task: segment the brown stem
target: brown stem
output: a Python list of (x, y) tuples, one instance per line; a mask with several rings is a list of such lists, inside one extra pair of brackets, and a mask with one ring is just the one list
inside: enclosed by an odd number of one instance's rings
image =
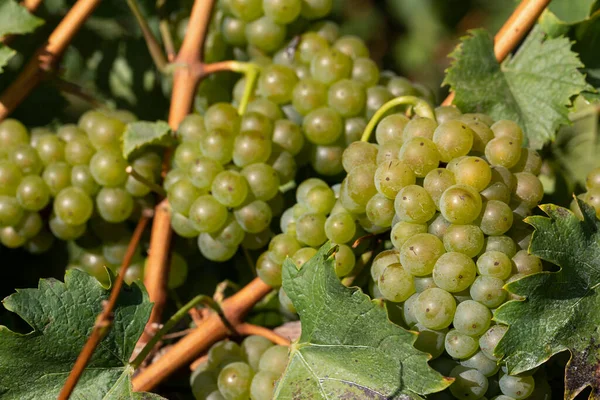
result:
[(120, 269), (119, 274), (113, 286), (108, 300), (103, 305), (103, 309), (97, 318), (91, 334), (79, 355), (58, 397), (59, 400), (67, 400), (70, 396), (74, 389), (87, 364), (91, 358), (97, 346), (110, 329), (113, 319), (112, 313), (115, 306), (122, 287), (125, 274), (133, 257), (144, 230), (151, 216), (146, 214), (140, 218), (130, 241)]
[(52, 84), (60, 91), (64, 93), (72, 95), (78, 97), (91, 105), (96, 108), (103, 108), (105, 105), (100, 101), (91, 95), (85, 92), (82, 87), (74, 83), (66, 81), (61, 78), (55, 76), (52, 80)]
[(63, 53), (73, 37), (101, 0), (78, 0), (61, 21), (49, 37), (45, 45), (38, 49), (18, 76), (0, 97), (0, 121), (7, 117), (29, 94), (41, 81), (44, 76), (44, 71), (55, 68)]
[[(517, 45), (531, 28), (548, 5), (551, 0), (523, 0), (511, 15), (495, 36), (494, 41), (494, 51), (496, 58), (499, 62), (503, 61), (506, 57)], [(454, 91), (448, 95), (441, 105), (451, 105), (454, 98)]]
[(243, 323), (236, 326), (237, 332), (244, 336), (254, 335), (258, 335), (266, 338), (272, 342), (278, 345), (289, 346), (291, 341), (281, 336), (269, 329), (261, 326), (245, 323)]
[[(212, 313), (209, 317), (205, 318), (192, 332), (169, 348), (159, 359), (137, 375), (133, 380), (134, 391), (150, 391), (171, 374), (180, 368), (193, 362), (198, 356), (204, 352), (215, 342), (228, 336), (229, 331), (220, 318), (216, 313)], [(254, 304), (271, 291), (271, 287), (262, 282), (258, 277), (241, 290), (223, 302), (222, 307), (224, 313), (228, 320), (236, 326), (240, 324), (245, 314), (252, 308)]]
[(206, 354), (198, 358), (193, 362), (190, 365), (190, 370), (193, 371), (201, 364), (207, 361), (208, 359), (208, 354)]
[(29, 10), (31, 12), (33, 12), (37, 10), (41, 4), (42, 4), (43, 0), (22, 0), (24, 1), (20, 4)]

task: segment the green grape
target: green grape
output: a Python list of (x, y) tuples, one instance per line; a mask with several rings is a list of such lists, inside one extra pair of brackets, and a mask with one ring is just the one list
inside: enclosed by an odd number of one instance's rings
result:
[(193, 202), (189, 208), (189, 218), (194, 228), (200, 232), (206, 232), (210, 233), (218, 231), (225, 223), (227, 219), (227, 208), (213, 196), (208, 194), (197, 197)]
[(482, 122), (477, 120), (468, 120), (467, 118), (463, 118), (463, 122), (465, 122), (469, 128), (473, 131), (473, 144), (471, 150), (478, 153), (483, 154), (485, 150), (485, 146), (494, 138), (494, 133), (489, 127), (489, 126)]
[(353, 117), (359, 115), (364, 109), (366, 98), (365, 90), (361, 84), (349, 79), (341, 79), (330, 86), (328, 93), (328, 105), (337, 111), (343, 118)]
[(380, 74), (379, 69), (377, 65), (374, 61), (367, 57), (362, 57), (354, 59), (351, 76), (352, 80), (357, 82), (368, 88), (376, 85), (379, 80)]
[(342, 162), (344, 169), (348, 173), (355, 167), (367, 164), (376, 164), (377, 154), (378, 150), (376, 145), (366, 142), (358, 141), (350, 144), (344, 151), (342, 157)]
[(1, 122), (0, 123), (0, 147), (4, 150), (10, 150), (24, 144), (29, 144), (29, 136), (28, 132), (26, 128), (19, 120), (8, 118)]
[(6, 161), (0, 161), (0, 195), (14, 196), (21, 181), (23, 177), (23, 175), (20, 169), (17, 164), (12, 162)]
[(287, 365), (288, 360), (288, 356), (289, 350), (287, 346), (275, 345), (266, 350), (263, 354), (260, 359), (259, 366), (259, 371), (270, 371), (278, 376), (282, 375)]
[(537, 176), (540, 174), (542, 165), (542, 160), (538, 152), (534, 150), (526, 148), (521, 148), (521, 155), (518, 162), (511, 168), (511, 172), (527, 172)]
[(241, 362), (234, 362), (225, 366), (218, 375), (218, 388), (222, 395), (228, 400), (244, 400), (249, 398), (250, 392), (250, 387), (254, 373), (248, 364)]
[(328, 107), (322, 107), (312, 111), (306, 115), (303, 121), (303, 130), (308, 140), (312, 143), (320, 145), (326, 145), (334, 143), (341, 135), (343, 131), (343, 122), (339, 113), (332, 108)]
[(187, 179), (187, 175), (185, 171), (177, 168), (173, 168), (175, 169), (170, 170), (166, 175), (163, 182), (163, 188), (167, 191), (169, 191), (173, 184), (182, 179)]
[[(49, 224), (50, 229), (53, 235), (58, 238), (62, 240), (74, 240), (81, 236), (85, 233), (86, 229), (86, 224), (78, 225), (70, 225), (66, 223), (56, 216), (54, 215), (50, 217)], [(1, 211), (1, 204), (0, 209)]]
[(513, 215), (512, 211), (508, 205), (502, 202), (495, 200), (490, 200), (484, 205), (479, 225), (484, 234), (492, 236), (501, 235), (508, 231), (511, 227), (513, 223)]
[(395, 249), (385, 250), (379, 253), (373, 260), (370, 271), (373, 281), (377, 282), (385, 268), (390, 265), (400, 263), (400, 256), (399, 251)]
[(375, 132), (376, 136), (376, 140), (379, 145), (383, 145), (392, 140), (403, 140), (403, 131), (410, 120), (403, 114), (398, 113), (389, 115), (383, 118), (378, 124)]
[(223, 245), (230, 248), (236, 248), (241, 244), (245, 237), (245, 232), (242, 227), (231, 213), (229, 213), (226, 221), (222, 227), (217, 231), (210, 234), (214, 239)]
[(195, 187), (189, 180), (184, 178), (176, 182), (170, 186), (167, 197), (172, 210), (187, 217), (189, 214), (192, 203), (205, 192)]
[(434, 132), (438, 125), (434, 120), (427, 118), (419, 117), (415, 117), (407, 122), (403, 130), (402, 135), (402, 140), (406, 142), (416, 137), (425, 138), (429, 140), (433, 139)]
[(103, 186), (119, 186), (126, 182), (128, 176), (126, 170), (127, 166), (127, 162), (118, 151), (110, 149), (102, 149), (96, 152), (90, 161), (90, 171), (97, 183)]
[(54, 200), (53, 207), (55, 214), (66, 223), (72, 225), (80, 225), (86, 223), (91, 216), (94, 208), (93, 202), (89, 195), (84, 190), (77, 187), (68, 187), (61, 190)]
[(269, 100), (277, 104), (285, 104), (291, 102), (293, 89), (298, 81), (298, 79), (293, 69), (283, 65), (271, 64), (262, 70), (260, 76), (258, 83), (258, 91)]
[(272, 219), (272, 210), (266, 202), (259, 200), (255, 200), (245, 204), (234, 210), (234, 215), (236, 220), (245, 231), (251, 233), (258, 233), (266, 229), (269, 225)]
[(413, 313), (419, 324), (429, 329), (433, 329), (437, 330), (445, 328), (449, 326), (453, 319), (456, 308), (456, 303), (451, 294), (440, 288), (431, 288), (420, 293), (414, 302), (414, 308)]
[(190, 376), (190, 382), (191, 388), (194, 398), (206, 400), (206, 397), (211, 394), (214, 390), (218, 389), (216, 380), (218, 371), (214, 369), (214, 367), (207, 362), (204, 362), (193, 371)]
[(217, 262), (223, 262), (231, 259), (235, 254), (238, 248), (237, 246), (228, 246), (215, 239), (211, 234), (204, 232), (199, 235), (197, 241), (198, 247), (203, 256), (209, 260)]
[(336, 49), (325, 49), (316, 53), (311, 61), (310, 67), (310, 71), (313, 78), (327, 85), (329, 85), (340, 80), (351, 76), (352, 68), (352, 59), (347, 55)]
[(418, 92), (408, 79), (398, 76), (394, 76), (388, 81), (387, 86), (391, 93), (396, 97), (411, 95), (419, 96)]
[(31, 254), (41, 254), (47, 252), (52, 246), (54, 242), (54, 236), (49, 232), (45, 230), (42, 230), (34, 237), (30, 239), (24, 244), (24, 248)]
[(29, 175), (22, 179), (16, 191), (16, 197), (19, 206), (26, 210), (33, 211), (38, 211), (44, 208), (48, 203), (50, 199), (50, 190), (42, 178), (35, 175)]
[(444, 346), (447, 353), (452, 357), (456, 359), (466, 359), (474, 355), (479, 349), (479, 344), (477, 339), (471, 336), (462, 333), (455, 329), (449, 331), (445, 337)]
[(411, 237), (417, 234), (427, 232), (427, 225), (424, 223), (413, 223), (404, 221), (400, 221), (393, 225), (390, 235), (391, 240), (393, 245), (396, 249), (400, 249), (406, 241)]
[(258, 131), (246, 131), (235, 137), (233, 152), (233, 161), (237, 166), (242, 167), (259, 162), (266, 162), (271, 154), (272, 148), (272, 141), (262, 133)]
[(257, 371), (261, 355), (274, 344), (262, 336), (252, 335), (247, 337), (242, 341), (241, 346), (242, 353), (245, 359), (253, 370)]
[(454, 328), (465, 335), (476, 336), (482, 335), (490, 326), (492, 315), (489, 309), (485, 306), (473, 300), (467, 300), (460, 303), (457, 307), (453, 322)]
[(491, 181), (492, 175), (491, 169), (487, 163), (482, 158), (469, 156), (461, 159), (457, 164), (453, 171), (457, 184), (461, 184), (470, 186), (474, 188), (479, 192), (485, 189)]
[(274, 287), (280, 287), (282, 283), (282, 265), (274, 261), (270, 255), (268, 251), (260, 255), (256, 262), (256, 271), (259, 278), (268, 285)]
[(227, 10), (232, 13), (235, 17), (240, 19), (244, 21), (251, 21), (256, 19), (260, 17), (263, 13), (262, 4), (262, 0), (225, 0), (224, 4)]
[(129, 266), (125, 272), (124, 280), (128, 285), (132, 285), (136, 281), (142, 281), (144, 277), (144, 264), (139, 262), (138, 263), (134, 263)]
[(360, 140), (367, 125), (366, 119), (362, 117), (356, 117), (352, 118), (348, 118), (344, 120), (344, 133), (343, 137), (347, 147), (351, 144)]
[[(249, 114), (254, 115), (258, 114), (267, 117), (269, 120), (274, 121), (279, 120), (283, 118), (283, 114), (279, 106), (275, 103), (265, 98), (254, 98), (248, 105), (246, 111), (245, 116)], [(256, 130), (255, 128), (250, 130)], [(244, 117), (241, 119), (244, 120)]]
[(65, 143), (61, 139), (54, 135), (44, 135), (38, 139), (35, 147), (42, 162), (46, 166), (53, 163), (63, 161), (64, 159), (65, 147)]
[(444, 339), (448, 329), (436, 330), (429, 329), (422, 325), (418, 324), (414, 328), (418, 329), (418, 336), (414, 344), (414, 347), (422, 352), (430, 354), (433, 359), (438, 357), (444, 352)]
[[(132, 196), (137, 197), (144, 197), (150, 193), (151, 189), (146, 183), (141, 182), (137, 179), (131, 175), (129, 175), (125, 184), (125, 188)], [(143, 166), (139, 166), (133, 169), (148, 181), (152, 183), (156, 183), (155, 175), (152, 170), (148, 167)]]
[(454, 173), (447, 169), (443, 168), (436, 168), (427, 173), (423, 181), (423, 187), (428, 192), (438, 209), (439, 209), (439, 201), (444, 191), (457, 183)]
[(242, 169), (241, 173), (246, 180), (251, 193), (256, 199), (266, 201), (271, 199), (276, 196), (279, 191), (280, 181), (279, 176), (274, 168), (267, 164), (261, 163), (257, 163), (246, 166)]
[[(308, 194), (312, 189), (316, 187), (320, 187), (329, 188), (326, 182), (318, 178), (309, 178), (305, 180), (299, 184), (296, 190), (296, 200), (297, 204), (301, 205), (305, 205), (307, 202), (307, 198)], [(303, 207), (304, 210), (308, 210), (309, 208)]]
[[(197, 114), (188, 114), (179, 125), (177, 131), (177, 135), (181, 142), (191, 142), (198, 143), (202, 137), (206, 134), (206, 130), (204, 126), (204, 117)], [(231, 18), (226, 18), (227, 21)]]
[(439, 213), (436, 213), (434, 217), (428, 223), (428, 227), (427, 232), (437, 237), (442, 240), (448, 229), (451, 224)]
[(186, 261), (182, 256), (175, 252), (172, 252), (171, 256), (168, 279), (167, 285), (169, 289), (175, 289), (181, 286), (185, 283), (187, 277), (188, 271), (188, 265)]
[(277, 172), (280, 180), (280, 184), (283, 185), (289, 182), (294, 179), (298, 167), (295, 160), (293, 155), (286, 151), (276, 153), (272, 154), (268, 162)]
[(402, 145), (402, 140), (397, 139), (387, 141), (384, 145), (379, 145), (377, 157), (376, 162), (378, 166), (382, 163), (398, 160), (398, 156)]
[(434, 130), (433, 141), (436, 145), (440, 154), (441, 161), (448, 162), (453, 159), (468, 154), (473, 144), (473, 140), (474, 132), (463, 122), (456, 120), (450, 120), (440, 125)]
[(395, 302), (402, 302), (407, 300), (411, 295), (415, 293), (415, 289), (412, 275), (407, 271), (403, 267), (400, 263), (395, 263), (389, 265), (383, 269), (377, 282), (380, 291), (385, 299)]
[(511, 275), (512, 269), (512, 263), (510, 258), (505, 253), (494, 250), (487, 251), (479, 256), (477, 260), (477, 270), (480, 275), (494, 277), (503, 280), (507, 279)]
[[(40, 174), (44, 166), (36, 150), (32, 147), (28, 145), (19, 145), (10, 151), (10, 160), (19, 168), (23, 175), (32, 175), (30, 174), (38, 175)], [(2, 167), (0, 167), (0, 182), (2, 179)], [(0, 165), (6, 164), (5, 163), (1, 163)]]
[(288, 24), (294, 21), (300, 14), (302, 6), (301, 0), (264, 0), (262, 5), (265, 15), (272, 19), (275, 22), (281, 24)]
[(376, 225), (385, 228), (390, 227), (392, 223), (395, 214), (394, 201), (377, 192), (369, 201), (366, 206), (366, 213), (369, 220)]
[(523, 133), (521, 129), (518, 124), (513, 121), (509, 120), (500, 120), (491, 125), (491, 128), (496, 138), (506, 137), (516, 142), (520, 145), (523, 141)]
[(238, 133), (240, 129), (241, 119), (235, 107), (228, 103), (221, 102), (211, 105), (207, 110), (204, 116), (204, 124), (207, 132), (216, 131), (214, 130), (226, 132), (231, 135), (234, 135)]
[[(222, 164), (227, 164), (232, 160), (234, 144), (234, 135), (223, 130), (214, 130), (209, 132), (200, 140), (200, 153), (206, 157)], [(190, 155), (190, 157), (186, 157), (187, 161), (181, 168), (189, 168), (196, 160), (201, 155), (193, 151)], [(182, 148), (180, 147), (186, 143), (179, 145), (177, 149)]]
[[(401, 305), (401, 313), (402, 319), (406, 326), (412, 329), (418, 322), (414, 314), (416, 301), (420, 293), (415, 293)], [(389, 305), (393, 305), (397, 303), (389, 303)], [(425, 328), (424, 324), (419, 326)], [(374, 288), (377, 288), (376, 284)]]
[(64, 162), (57, 162), (48, 165), (43, 172), (42, 177), (44, 181), (49, 189), (51, 194), (55, 196), (64, 188), (70, 186), (71, 171), (71, 167)]
[(517, 250), (515, 242), (509, 236), (493, 236), (486, 238), (484, 250), (485, 252), (494, 251), (499, 251), (505, 254), (510, 258), (511, 258), (515, 255)]
[(318, 145), (312, 147), (312, 152), (310, 156), (311, 165), (318, 174), (330, 176), (337, 175), (343, 171), (342, 158), (344, 147), (335, 145), (329, 146)]
[(302, 63), (306, 64), (310, 64), (315, 55), (320, 52), (329, 48), (329, 44), (325, 38), (314, 32), (307, 32), (302, 35), (300, 41), (297, 47), (296, 54), (297, 59)]
[(482, 399), (488, 389), (488, 380), (482, 373), (475, 369), (471, 369), (460, 365), (451, 370), (450, 377), (454, 378), (455, 380), (450, 387), (450, 391), (455, 398), (468, 400), (473, 399)]
[(125, 124), (119, 120), (104, 116), (103, 118), (97, 118), (93, 125), (88, 129), (86, 130), (91, 143), (97, 149), (109, 148), (118, 149), (120, 145), (122, 135), (125, 130)]
[(499, 382), (500, 388), (503, 394), (517, 400), (523, 399), (527, 399), (533, 393), (535, 386), (535, 382), (533, 376), (512, 376), (507, 374), (503, 374), (500, 378)]
[(513, 193), (516, 199), (524, 203), (530, 208), (536, 207), (543, 197), (544, 193), (544, 189), (539, 179), (533, 174), (526, 172), (519, 172), (514, 174), (516, 181), (516, 186)]
[(543, 270), (542, 262), (539, 258), (533, 255), (529, 254), (527, 250), (519, 250), (512, 258), (512, 262), (519, 274), (525, 275), (529, 275), (540, 272)]
[(86, 193), (91, 196), (95, 196), (100, 189), (100, 187), (93, 177), (89, 168), (87, 165), (77, 165), (72, 167), (71, 174), (71, 185), (78, 188), (82, 189)]
[[(188, 169), (199, 158), (201, 153), (197, 143), (195, 142), (183, 142), (176, 147), (175, 152), (173, 158), (173, 162), (175, 167), (184, 170)], [(203, 136), (200, 140), (207, 138)]]
[(298, 155), (304, 146), (304, 137), (301, 128), (296, 124), (286, 119), (280, 119), (275, 122), (272, 138), (273, 143), (279, 146), (284, 150), (287, 151), (293, 155)]
[(370, 119), (383, 105), (394, 98), (394, 97), (387, 88), (383, 86), (378, 85), (367, 88), (366, 107), (366, 117)]
[(117, 188), (103, 187), (98, 193), (96, 199), (96, 205), (99, 215), (108, 222), (116, 223), (125, 221), (130, 216), (133, 211), (134, 204), (133, 199), (128, 192), (121, 188)]
[(288, 257), (293, 256), (296, 252), (302, 248), (301, 244), (293, 235), (285, 234), (279, 234), (272, 238), (268, 248), (269, 255), (275, 262), (279, 264), (283, 264), (284, 260)]
[(494, 166), (502, 166), (508, 168), (510, 168), (516, 165), (520, 158), (521, 148), (521, 144), (508, 137), (497, 137), (489, 142), (488, 143), (485, 148), (485, 155), (488, 162)]
[(466, 255), (471, 258), (480, 253), (484, 245), (484, 235), (481, 229), (475, 225), (456, 225), (454, 224), (449, 226), (443, 237), (443, 241), (446, 251), (451, 252), (458, 252)]
[(280, 378), (278, 375), (272, 372), (268, 371), (258, 371), (254, 377), (251, 384), (250, 393), (250, 398), (253, 400), (272, 400), (274, 391), (276, 381)]
[(600, 187), (600, 167), (599, 167), (592, 169), (588, 174), (586, 178), (586, 189), (589, 190), (594, 189), (592, 188)]
[(302, 204), (306, 206), (311, 212), (316, 213), (325, 214), (323, 215), (329, 214), (336, 202), (335, 194), (332, 189), (327, 186), (316, 186), (311, 188), (306, 195)]
[[(187, 176), (189, 177), (189, 181), (197, 188), (201, 190), (206, 190), (210, 189), (215, 177), (224, 170), (222, 165), (218, 162), (210, 158), (201, 156), (196, 159), (189, 167)], [(176, 182), (174, 182), (169, 184), (169, 188), (165, 187), (168, 192)]]
[(466, 113), (461, 116), (461, 120), (466, 121), (464, 122), (478, 121), (483, 123), (488, 126), (491, 126), (494, 122), (494, 120), (489, 116), (485, 114), (479, 113)]
[[(53, 131), (47, 128), (42, 127), (38, 127), (36, 128), (32, 128), (31, 131), (30, 135), (29, 144), (37, 150), (38, 142), (39, 144), (39, 139), (43, 137), (48, 135), (52, 136), (54, 135)], [(27, 141), (24, 142), (20, 144), (27, 144)]]
[(353, 201), (362, 206), (366, 206), (367, 203), (377, 192), (374, 181), (374, 176), (376, 169), (375, 165), (371, 164), (364, 164), (366, 165), (361, 165), (354, 168), (350, 171), (345, 179), (347, 194)]
[(219, 173), (214, 179), (211, 186), (211, 192), (215, 199), (225, 206), (230, 207), (236, 207), (241, 205), (246, 199), (249, 191), (248, 184), (243, 175), (235, 171), (227, 170)]
[[(460, 364), (465, 367), (475, 369), (487, 377), (491, 377), (497, 373), (500, 367), (497, 362), (489, 358), (481, 351), (477, 351), (475, 354), (470, 357), (460, 361)], [(476, 345), (479, 346), (479, 345), (476, 341)]]
[(18, 248), (24, 246), (27, 242), (27, 238), (19, 234), (15, 228), (11, 226), (6, 226), (4, 227), (0, 227), (0, 243), (8, 248)]
[(335, 272), (338, 277), (343, 277), (351, 273), (354, 268), (356, 262), (356, 258), (352, 249), (348, 246), (343, 244), (339, 244), (336, 252), (335, 253)]
[(436, 288), (437, 286), (434, 281), (432, 276), (430, 274), (429, 276), (419, 277), (413, 277), (416, 292), (419, 293), (431, 288)]
[(433, 201), (425, 189), (418, 185), (409, 185), (401, 189), (398, 193), (395, 199), (395, 208), (397, 216), (401, 221), (416, 223), (424, 223), (431, 219), (435, 215), (436, 209)]
[(309, 213), (305, 213), (296, 220), (296, 236), (299, 241), (311, 247), (317, 247), (323, 244), (327, 239), (324, 227), (326, 218), (323, 214)]
[(292, 104), (297, 112), (304, 116), (308, 115), (312, 111), (317, 109), (327, 104), (327, 86), (323, 83), (313, 78), (304, 78), (297, 83), (292, 92)]
[(445, 219), (454, 224), (468, 224), (474, 221), (479, 215), (481, 211), (482, 205), (481, 197), (476, 190), (469, 186), (457, 184), (446, 189), (440, 198), (439, 206), (441, 212)]
[(366, 45), (362, 39), (356, 36), (350, 35), (340, 37), (334, 44), (333, 47), (338, 50), (347, 55), (353, 59), (362, 58), (369, 58), (369, 51)]
[(474, 281), (470, 289), (470, 294), (473, 299), (491, 309), (498, 307), (506, 300), (506, 293), (503, 289), (504, 283), (501, 279), (489, 276), (479, 276)]
[(39, 213), (35, 212), (25, 212), (18, 223), (15, 225), (13, 227), (16, 233), (26, 239), (30, 239), (38, 235), (44, 226), (44, 223)]
[(436, 146), (431, 140), (423, 137), (413, 137), (405, 141), (399, 153), (399, 160), (408, 165), (413, 171), (417, 177), (424, 177), (432, 170), (437, 168), (440, 160), (440, 156)]
[(292, 260), (296, 265), (299, 270), (308, 260), (310, 260), (317, 252), (317, 250), (311, 247), (300, 248), (292, 257)]
[(405, 270), (415, 276), (423, 276), (430, 275), (433, 271), (434, 266), (438, 258), (445, 252), (443, 243), (434, 235), (427, 233), (420, 233), (409, 238), (403, 245), (400, 251), (400, 261)]
[(475, 264), (471, 258), (464, 254), (456, 252), (447, 252), (439, 257), (435, 264), (433, 271), (433, 278), (437, 286), (449, 292), (454, 293), (460, 292), (466, 289), (472, 284), (475, 279), (477, 270)]
[(247, 24), (245, 31), (246, 37), (249, 45), (253, 46), (267, 53), (271, 53), (279, 49), (285, 40), (286, 32), (286, 26), (275, 23), (269, 17), (262, 17)]
[(73, 166), (78, 165), (85, 165), (89, 164), (92, 158), (96, 151), (89, 139), (84, 136), (75, 138), (67, 143), (65, 149), (65, 159), (69, 164)]
[(500, 358), (494, 355), (494, 350), (498, 343), (502, 338), (507, 331), (508, 327), (504, 325), (497, 325), (499, 324), (491, 326), (480, 338), (479, 341), (480, 348), (483, 353), (489, 358), (495, 361), (499, 361)]
[(398, 192), (405, 187), (416, 184), (416, 177), (410, 166), (398, 160), (392, 160), (390, 161), (379, 164), (374, 175), (374, 183), (378, 192), (390, 199), (396, 199)]

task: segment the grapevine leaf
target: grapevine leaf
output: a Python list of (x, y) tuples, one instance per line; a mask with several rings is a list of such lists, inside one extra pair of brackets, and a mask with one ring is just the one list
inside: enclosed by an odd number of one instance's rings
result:
[(21, 6), (15, 0), (0, 0), (0, 37), (11, 34), (22, 34), (31, 32), (44, 23), (43, 20), (29, 13), (27, 9)]
[(529, 250), (533, 254), (562, 268), (557, 272), (544, 272), (528, 276), (507, 285), (509, 291), (526, 299), (522, 301), (511, 301), (498, 308), (494, 317), (497, 321), (511, 326), (494, 351), (503, 357), (510, 373), (519, 373), (537, 367), (555, 354), (567, 350), (572, 354), (565, 372), (565, 399), (571, 400), (589, 385), (592, 389), (591, 398), (597, 398), (600, 385), (600, 294), (598, 287), (600, 280), (600, 223), (593, 208), (578, 200), (584, 219), (580, 219), (569, 210), (555, 205), (544, 205), (540, 207), (549, 217), (531, 216), (525, 220), (535, 228)]
[(539, 21), (544, 31), (551, 37), (556, 37), (567, 33), (573, 27), (589, 18), (593, 8), (597, 0), (580, 0), (576, 1), (568, 0), (553, 0), (542, 14)]
[(16, 51), (6, 46), (0, 44), (0, 73), (4, 72), (3, 71), (4, 66), (6, 66), (8, 62), (16, 53)]
[[(92, 330), (97, 316), (102, 308), (102, 302), (108, 299), (110, 292), (91, 276), (79, 270), (68, 270), (63, 283), (54, 279), (40, 280), (38, 289), (21, 289), (3, 300), (5, 308), (19, 315), (33, 328), (32, 332), (25, 334), (16, 333), (0, 325), (0, 398), (8, 400), (43, 400), (56, 398)], [(152, 305), (144, 288), (135, 284), (130, 287), (123, 288), (114, 311), (113, 326), (99, 345), (82, 375), (73, 394), (72, 399), (140, 399), (139, 395), (131, 394), (131, 378), (133, 370), (128, 363), (129, 359), (149, 317)]]
[(502, 64), (498, 63), (494, 55), (492, 37), (484, 30), (471, 30), (471, 35), (464, 38), (451, 55), (454, 60), (447, 72), (444, 84), (450, 85), (455, 94), (454, 104), (465, 112), (485, 112), (495, 119), (510, 119), (519, 123), (526, 133), (530, 147), (538, 149), (546, 142), (554, 139), (555, 133), (560, 125), (569, 124), (567, 107), (571, 104), (571, 97), (587, 89), (592, 89), (585, 83), (585, 78), (577, 69), (584, 66), (570, 49), (571, 44), (566, 38), (544, 39), (544, 34), (538, 26), (529, 35), (514, 57), (505, 60)]
[(123, 142), (122, 149), (124, 158), (127, 158), (136, 150), (144, 146), (149, 145), (163, 144), (169, 137), (171, 131), (169, 125), (163, 121), (152, 122), (142, 121), (137, 121), (128, 124), (123, 135)]
[(452, 379), (443, 377), (428, 366), (427, 360), (431, 357), (415, 349), (413, 345), (417, 334), (405, 330), (390, 322), (387, 316), (384, 303), (377, 300), (371, 300), (357, 288), (348, 288), (342, 285), (334, 273), (332, 245), (326, 243), (318, 253), (299, 270), (289, 258), (283, 265), (283, 287), (300, 315), (303, 330), (300, 339), (292, 344), (289, 364), (277, 386), (274, 399), (331, 399), (354, 398), (387, 399), (421, 399), (419, 395), (441, 391), (451, 383)]

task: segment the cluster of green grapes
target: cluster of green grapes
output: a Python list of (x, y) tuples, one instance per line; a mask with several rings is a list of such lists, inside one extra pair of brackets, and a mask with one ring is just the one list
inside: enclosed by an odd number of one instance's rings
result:
[[(594, 207), (597, 217), (600, 218), (600, 167), (597, 167), (589, 172), (586, 178), (586, 187), (587, 191), (579, 195), (578, 197), (585, 202)], [(582, 213), (574, 200), (571, 204), (571, 209), (578, 214)]]
[[(130, 217), (135, 209), (136, 199), (144, 198), (149, 192), (150, 188), (131, 177), (126, 170), (129, 165), (120, 152), (121, 139), (126, 123), (135, 119), (130, 113), (122, 111), (103, 112), (91, 111), (84, 114), (77, 125), (68, 124), (62, 126), (55, 132), (45, 128), (34, 129), (30, 133), (19, 121), (8, 119), (0, 123), (0, 242), (7, 247), (14, 248), (24, 246), (31, 252), (43, 252), (51, 246), (53, 236), (63, 240), (73, 240), (85, 234), (88, 220), (96, 218), (113, 223), (119, 223)], [(157, 153), (143, 152), (132, 161), (132, 166), (138, 174), (153, 182), (158, 179), (162, 160)], [(45, 228), (44, 218), (49, 214), (49, 231)]]
[(273, 396), (274, 386), (283, 373), (288, 361), (288, 347), (274, 344), (262, 336), (247, 336), (240, 345), (228, 340), (218, 342), (212, 346), (208, 353), (208, 359), (198, 366), (191, 375), (190, 382), (194, 397), (199, 400), (271, 400)]
[(448, 392), (457, 399), (476, 399), (500, 395), (499, 399), (526, 399), (532, 394), (535, 385), (533, 376), (510, 376), (500, 371), (493, 350), (507, 328), (492, 322), (492, 311), (510, 298), (503, 288), (506, 283), (543, 270), (541, 260), (527, 252), (530, 235), (522, 220), (542, 200), (543, 188), (537, 176), (541, 168), (541, 159), (536, 152), (522, 147), (524, 134), (516, 123), (506, 120), (494, 122), (483, 114), (462, 114), (455, 108), (439, 107), (436, 111), (437, 120), (417, 117), (409, 120), (402, 114), (390, 114), (380, 122), (376, 131), (378, 145), (363, 142), (352, 145), (344, 153), (344, 165), (348, 174), (342, 183), (339, 196), (340, 204), (353, 214), (365, 213), (372, 225), (369, 229), (379, 231), (391, 228), (390, 239), (392, 248), (377, 255), (371, 266), (372, 296), (384, 298), (401, 313), (400, 324), (420, 333), (416, 346), (436, 358), (446, 358), (446, 363), (456, 367), (442, 372), (456, 379)]

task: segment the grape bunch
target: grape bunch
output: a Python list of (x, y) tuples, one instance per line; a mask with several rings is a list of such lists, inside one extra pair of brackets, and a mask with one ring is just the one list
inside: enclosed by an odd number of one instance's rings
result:
[[(591, 170), (588, 174), (586, 178), (586, 187), (587, 191), (577, 196), (580, 197), (579, 198), (593, 207), (595, 211), (598, 218), (600, 218), (600, 166)], [(574, 199), (571, 205), (571, 210), (581, 216), (581, 211), (575, 201)]]
[[(151, 202), (148, 196), (150, 188), (131, 177), (126, 170), (129, 164), (123, 157), (120, 150), (121, 139), (126, 123), (136, 119), (129, 112), (117, 111), (89, 111), (82, 116), (78, 125), (69, 124), (61, 126), (55, 133), (45, 128), (32, 129), (31, 134), (20, 122), (9, 118), (0, 124), (0, 241), (4, 246), (12, 248), (24, 246), (30, 251), (36, 253), (43, 252), (51, 246), (53, 236), (63, 240), (73, 240), (82, 236), (86, 231), (88, 221), (98, 219), (113, 223), (123, 222), (131, 216), (136, 206), (142, 200)], [(161, 167), (161, 156), (149, 150), (139, 153), (131, 162), (131, 166), (140, 175), (153, 182), (158, 180)], [(44, 221), (48, 217), (48, 230)]]
[(191, 375), (190, 380), (193, 395), (198, 400), (217, 400), (221, 399), (232, 400), (271, 400), (276, 382), (281, 376), (288, 362), (288, 347), (274, 344), (264, 337), (252, 335), (245, 338), (240, 345), (234, 342), (226, 340), (215, 343), (208, 352), (208, 358), (197, 367)]

